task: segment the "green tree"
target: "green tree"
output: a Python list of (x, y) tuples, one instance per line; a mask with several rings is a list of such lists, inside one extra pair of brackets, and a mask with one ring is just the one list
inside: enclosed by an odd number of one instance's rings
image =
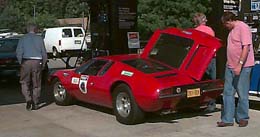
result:
[[(0, 28), (7, 28), (12, 29), (19, 32), (24, 32), (24, 28), (27, 22), (35, 22), (42, 28), (52, 27), (57, 26), (57, 24), (56, 20), (59, 18), (82, 17), (84, 11), (84, 16), (88, 16), (88, 6), (86, 1), (84, 0), (72, 0), (74, 1), (66, 0), (6, 0), (5, 3), (7, 6), (3, 7), (5, 6), (0, 7), (0, 22), (1, 20)], [(2, 3), (4, 3), (4, 0), (1, 0)]]
[(195, 12), (199, 12), (208, 13), (211, 9), (209, 5), (210, 4), (210, 0), (202, 0), (204, 1), (198, 0), (151, 0), (138, 0), (138, 28), (141, 34), (141, 37), (149, 36), (149, 34), (155, 30), (155, 29), (169, 27), (188, 28), (193, 26), (192, 20), (191, 20), (193, 15)]
[(21, 13), (19, 9), (12, 6), (7, 6), (0, 15), (0, 19), (1, 25), (0, 23), (0, 28), (6, 28), (20, 32), (24, 31), (23, 30), (23, 25), (20, 25), (25, 23), (24, 19), (21, 15)]
[(66, 6), (65, 10), (65, 14), (64, 17), (69, 18), (74, 18), (83, 17), (83, 12), (85, 17), (88, 15), (88, 3), (86, 2), (80, 2), (83, 0), (72, 0), (74, 1), (69, 1)]

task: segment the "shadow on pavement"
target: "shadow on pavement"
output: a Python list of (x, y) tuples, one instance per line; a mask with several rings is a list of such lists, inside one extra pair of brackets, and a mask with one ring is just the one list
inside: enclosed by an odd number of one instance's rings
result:
[(190, 118), (198, 116), (205, 117), (209, 117), (213, 115), (211, 113), (220, 111), (220, 109), (216, 109), (213, 111), (209, 112), (202, 109), (186, 109), (178, 112), (161, 115), (157, 114), (148, 114), (146, 119), (146, 123), (178, 123), (178, 120), (181, 119), (186, 118)]
[[(260, 112), (260, 101), (253, 100), (252, 99), (249, 103), (250, 109), (257, 110), (259, 110)], [(259, 99), (260, 100), (260, 96)]]
[(20, 89), (19, 79), (16, 77), (1, 77), (0, 82), (0, 105), (5, 105), (14, 104), (23, 103), (25, 102)]
[[(220, 109), (216, 108), (215, 110), (211, 112), (205, 111), (202, 109), (190, 109), (180, 110), (182, 111), (166, 114), (148, 113), (146, 114), (146, 118), (144, 122), (139, 124), (150, 123), (178, 123), (178, 121), (179, 119), (196, 117), (197, 116), (205, 117), (209, 117), (213, 115), (210, 113), (216, 112), (220, 112)], [(92, 104), (78, 101), (75, 104), (89, 109), (115, 116), (113, 112), (113, 109), (104, 107), (102, 106)]]
[(78, 100), (75, 104), (86, 108), (101, 112), (112, 115), (114, 115), (113, 110), (109, 108), (93, 104), (83, 102), (79, 101)]
[[(0, 105), (9, 105), (16, 104), (25, 103), (25, 100), (21, 92), (21, 90), (19, 80), (17, 77), (1, 77), (0, 80)], [(50, 88), (47, 83), (48, 82), (43, 82), (42, 86), (42, 90), (40, 100), (40, 107), (44, 107), (52, 103), (54, 101), (50, 92)]]

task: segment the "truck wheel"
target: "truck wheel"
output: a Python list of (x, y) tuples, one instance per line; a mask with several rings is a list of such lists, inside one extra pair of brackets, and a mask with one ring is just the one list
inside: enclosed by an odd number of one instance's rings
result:
[(59, 57), (59, 54), (56, 48), (54, 46), (53, 51), (53, 57)]
[(53, 90), (53, 94), (55, 102), (58, 105), (62, 105), (64, 106), (72, 104), (73, 100), (73, 98), (67, 91), (62, 84), (59, 79), (55, 79), (52, 83)]
[(139, 107), (135, 101), (131, 93), (131, 89), (126, 85), (125, 84), (121, 84), (115, 88), (113, 92), (113, 107), (114, 113), (118, 122), (129, 125), (136, 124), (140, 123), (144, 121), (144, 113)]

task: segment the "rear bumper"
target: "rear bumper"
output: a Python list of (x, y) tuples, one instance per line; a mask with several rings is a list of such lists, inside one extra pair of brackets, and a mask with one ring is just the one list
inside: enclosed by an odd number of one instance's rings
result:
[(176, 111), (180, 109), (189, 108), (207, 105), (210, 101), (219, 97), (220, 97), (223, 91), (223, 88), (214, 88), (216, 89), (202, 90), (200, 96), (194, 97), (189, 97), (188, 99), (186, 92), (178, 94), (174, 94), (165, 96), (161, 96), (156, 100), (151, 101), (147, 101), (147, 103), (150, 102), (149, 107), (145, 108), (144, 109), (143, 107), (144, 111), (151, 112), (170, 111)]
[[(161, 96), (160, 95), (159, 99), (164, 99), (178, 97), (184, 97), (184, 99), (187, 95), (187, 92), (183, 92), (185, 93), (176, 94)], [(223, 89), (224, 88), (213, 88), (215, 89), (211, 89), (203, 90), (201, 92), (201, 96), (203, 96), (204, 94), (213, 93), (211, 92), (221, 91), (220, 95), (222, 93)]]

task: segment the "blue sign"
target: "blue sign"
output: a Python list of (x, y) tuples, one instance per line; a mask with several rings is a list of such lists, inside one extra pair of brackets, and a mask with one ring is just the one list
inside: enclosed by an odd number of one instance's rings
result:
[(259, 11), (260, 9), (260, 0), (251, 0), (251, 11)]

